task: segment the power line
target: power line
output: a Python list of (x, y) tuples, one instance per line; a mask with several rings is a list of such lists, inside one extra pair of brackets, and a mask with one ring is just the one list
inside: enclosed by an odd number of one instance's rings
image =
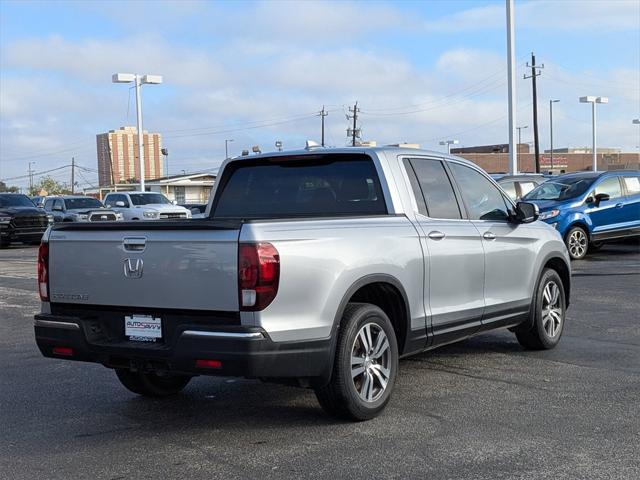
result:
[(17, 180), (29, 178), (31, 174), (31, 176), (41, 176), (45, 174), (71, 167), (71, 165), (65, 165), (63, 166), (40, 172), (36, 172), (34, 171), (30, 172), (30, 174), (12, 177), (8, 177), (1, 180), (4, 181), (2, 182), (7, 181)]

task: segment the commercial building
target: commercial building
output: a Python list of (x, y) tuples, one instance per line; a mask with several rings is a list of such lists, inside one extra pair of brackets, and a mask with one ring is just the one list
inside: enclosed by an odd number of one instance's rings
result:
[[(140, 171), (138, 159), (138, 142), (137, 127), (121, 127), (120, 129), (97, 135), (97, 153), (99, 186), (104, 186), (132, 182), (140, 182)], [(162, 177), (164, 173), (163, 162), (161, 158), (162, 140), (160, 134), (143, 131), (143, 145), (145, 168), (145, 180)]]
[[(551, 172), (555, 174), (567, 172), (592, 170), (592, 159), (591, 148), (583, 147), (554, 148), (552, 159), (550, 149), (540, 156), (540, 167), (542, 173)], [(471, 147), (451, 148), (451, 154), (459, 156), (475, 163), (490, 173), (504, 173), (508, 171), (509, 144), (497, 144)], [(636, 169), (640, 164), (640, 153), (623, 152), (618, 148), (597, 148), (598, 170), (626, 169), (624, 168)], [(531, 152), (527, 144), (518, 144), (518, 163), (520, 172), (535, 172), (535, 154)]]
[[(179, 204), (190, 203), (207, 203), (212, 188), (216, 180), (216, 175), (209, 173), (194, 173), (196, 174), (180, 175), (152, 179), (148, 179), (145, 183), (146, 190), (164, 194), (170, 201), (175, 201)], [(86, 189), (84, 193), (102, 199), (107, 193), (116, 191), (120, 192), (133, 191), (139, 191), (140, 187), (139, 182), (133, 183), (123, 183), (105, 186), (95, 189)]]

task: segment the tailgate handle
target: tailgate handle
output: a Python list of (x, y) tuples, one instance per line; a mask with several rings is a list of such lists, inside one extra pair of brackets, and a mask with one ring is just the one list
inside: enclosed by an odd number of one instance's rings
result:
[(130, 237), (123, 239), (123, 246), (125, 250), (130, 251), (135, 251), (140, 252), (144, 250), (146, 246), (146, 237)]

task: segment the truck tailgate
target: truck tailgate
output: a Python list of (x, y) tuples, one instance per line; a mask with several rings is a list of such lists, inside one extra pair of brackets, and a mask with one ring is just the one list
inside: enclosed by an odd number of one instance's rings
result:
[(149, 225), (153, 222), (141, 222), (139, 226), (116, 225), (100, 229), (89, 226), (65, 226), (53, 230), (49, 239), (49, 285), (51, 302), (77, 304), (221, 311), (238, 311), (237, 263), (239, 227), (206, 227), (206, 221), (200, 229), (195, 225), (159, 224)]

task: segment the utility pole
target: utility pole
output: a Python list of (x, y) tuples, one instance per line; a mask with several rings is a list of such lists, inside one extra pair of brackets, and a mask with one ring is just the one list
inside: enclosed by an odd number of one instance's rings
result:
[(33, 194), (32, 189), (33, 191), (33, 174), (34, 172), (31, 167), (32, 164), (35, 164), (35, 162), (29, 162), (28, 164), (28, 168), (29, 188), (29, 195), (31, 195)]
[(325, 107), (323, 104), (322, 110), (318, 113), (321, 118), (321, 146), (325, 147), (325, 118), (328, 114), (329, 113), (325, 111)]
[(528, 125), (524, 125), (526, 126), (516, 127), (518, 131), (518, 147), (519, 149), (519, 145), (523, 142), (521, 142), (521, 130), (524, 129), (528, 128)]
[(357, 123), (358, 113), (360, 111), (358, 107), (358, 102), (356, 101), (353, 108), (349, 108), (349, 112), (353, 115), (347, 115), (347, 119), (353, 118), (353, 127), (347, 129), (347, 135), (352, 137), (352, 146), (356, 146), (356, 138), (360, 138), (360, 131), (357, 127)]
[(514, 147), (515, 135), (515, 128), (517, 124), (516, 115), (516, 84), (515, 77), (516, 73), (515, 52), (514, 8), (514, 0), (506, 0), (506, 16), (507, 38), (508, 96), (509, 145), (509, 173), (513, 175), (518, 174), (518, 150)]
[(536, 77), (541, 75), (540, 69), (544, 68), (544, 64), (536, 66), (534, 53), (532, 51), (531, 56), (531, 64), (527, 63), (527, 67), (532, 69), (530, 76), (524, 75), (524, 79), (532, 78), (533, 106), (533, 117), (534, 139), (535, 167), (535, 173), (540, 173), (539, 143), (538, 132), (537, 109), (537, 94)]

